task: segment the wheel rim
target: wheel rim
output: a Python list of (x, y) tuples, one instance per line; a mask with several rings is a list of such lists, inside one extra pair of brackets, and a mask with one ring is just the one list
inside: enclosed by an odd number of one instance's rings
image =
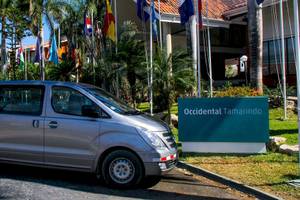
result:
[(129, 159), (125, 158), (117, 158), (111, 162), (109, 168), (109, 172), (110, 176), (113, 180), (114, 181), (119, 184), (126, 184), (130, 182), (134, 177), (135, 172), (135, 168), (133, 164)]

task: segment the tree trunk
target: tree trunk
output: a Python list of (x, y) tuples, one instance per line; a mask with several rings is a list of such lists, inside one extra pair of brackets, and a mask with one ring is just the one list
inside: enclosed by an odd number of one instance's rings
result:
[(249, 72), (250, 70), (250, 83), (256, 88), (259, 93), (259, 94), (263, 94), (263, 75), (262, 71), (263, 59), (263, 25), (262, 8), (262, 4), (258, 5), (256, 0), (248, 0), (248, 25), (249, 47), (249, 57), (250, 67)]
[(6, 17), (4, 16), (3, 15), (1, 20), (2, 28), (2, 35), (1, 50), (1, 65), (0, 67), (1, 73), (3, 69), (6, 62), (6, 29), (5, 31), (6, 27)]

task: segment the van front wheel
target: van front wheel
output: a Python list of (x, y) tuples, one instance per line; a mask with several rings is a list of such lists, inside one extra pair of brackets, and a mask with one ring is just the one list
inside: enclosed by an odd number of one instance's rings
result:
[(113, 152), (112, 152), (104, 159), (102, 167), (102, 173), (105, 183), (110, 186), (116, 188), (131, 188), (137, 186), (141, 181), (143, 177), (143, 170), (142, 165), (140, 161), (137, 157), (136, 155), (129, 151), (123, 150), (118, 150)]

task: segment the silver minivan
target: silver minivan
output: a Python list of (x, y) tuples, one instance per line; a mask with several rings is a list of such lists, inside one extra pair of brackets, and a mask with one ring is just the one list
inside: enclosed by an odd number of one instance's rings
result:
[(0, 161), (11, 163), (62, 169), (75, 170), (94, 173), (110, 187), (128, 188), (136, 186), (151, 177), (151, 180), (158, 180), (162, 174), (169, 171), (175, 167), (178, 157), (176, 145), (170, 128), (163, 122), (155, 119), (150, 116), (133, 109), (115, 97), (101, 89), (90, 85), (61, 82), (39, 81), (5, 81), (0, 83)]

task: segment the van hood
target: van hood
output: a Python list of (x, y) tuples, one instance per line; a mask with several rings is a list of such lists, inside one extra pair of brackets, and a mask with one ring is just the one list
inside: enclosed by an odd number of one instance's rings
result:
[(126, 117), (126, 121), (127, 119), (128, 123), (135, 125), (136, 127), (140, 127), (148, 130), (154, 132), (168, 132), (170, 129), (168, 125), (164, 122), (161, 120), (146, 114), (142, 114), (140, 115), (127, 115)]

